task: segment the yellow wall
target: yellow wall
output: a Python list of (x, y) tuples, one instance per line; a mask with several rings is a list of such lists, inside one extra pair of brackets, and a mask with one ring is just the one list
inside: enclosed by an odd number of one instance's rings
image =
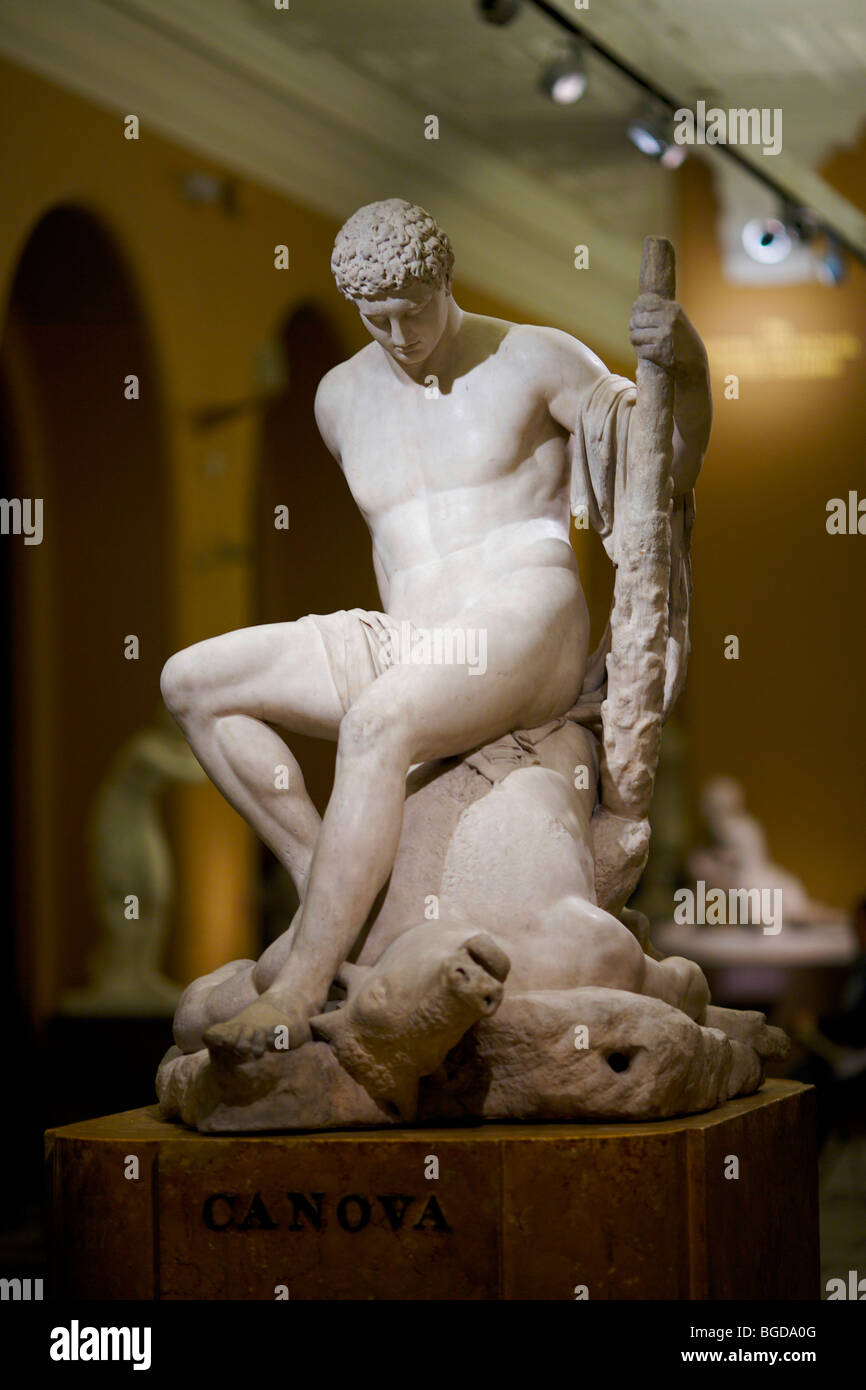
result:
[[(864, 837), (866, 647), (862, 612), (866, 595), (866, 535), (828, 535), (826, 503), (855, 489), (865, 497), (864, 440), (866, 269), (849, 261), (849, 279), (839, 288), (810, 284), (781, 289), (736, 288), (724, 282), (715, 243), (715, 203), (709, 170), (689, 160), (681, 172), (680, 299), (709, 346), (715, 413), (712, 441), (697, 492), (698, 513), (694, 539), (693, 653), (683, 708), (688, 730), (692, 804), (702, 781), (716, 773), (729, 773), (744, 782), (750, 807), (765, 824), (774, 858), (801, 876), (814, 895), (843, 908), (866, 889)], [(866, 207), (866, 144), (830, 163), (824, 174), (852, 200)], [(843, 353), (826, 379), (814, 374), (823, 340), (817, 335), (840, 335)], [(787, 334), (781, 377), (765, 379), (766, 360), (777, 360), (772, 335)], [(740, 638), (740, 660), (724, 660), (724, 638), (731, 633)], [(739, 374), (739, 399), (725, 399), (725, 376)]]

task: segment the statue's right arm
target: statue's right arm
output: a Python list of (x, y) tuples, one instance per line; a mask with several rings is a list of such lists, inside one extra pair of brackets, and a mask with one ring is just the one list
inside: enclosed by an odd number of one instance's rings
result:
[(327, 448), (337, 462), (341, 464), (341, 452), (339, 434), (339, 411), (340, 385), (337, 376), (338, 368), (334, 368), (323, 377), (317, 389), (314, 405), (314, 413), (319, 432)]
[[(340, 438), (340, 414), (339, 403), (345, 392), (343, 385), (339, 378), (339, 367), (333, 369), (323, 377), (317, 389), (314, 407), (315, 419), (321, 436), (329, 451), (338, 463), (342, 466)], [(387, 612), (389, 585), (383, 565), (374, 543), (373, 550), (373, 568), (383, 608)]]

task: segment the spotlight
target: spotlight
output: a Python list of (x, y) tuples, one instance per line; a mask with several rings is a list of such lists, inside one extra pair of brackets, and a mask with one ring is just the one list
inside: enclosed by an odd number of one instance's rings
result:
[(515, 18), (520, 11), (522, 0), (477, 0), (477, 8), (482, 19), (491, 24), (501, 26), (508, 24)]
[(633, 144), (643, 153), (651, 157), (659, 158), (663, 152), (665, 147), (662, 137), (645, 121), (635, 121), (627, 129), (627, 133)]
[(666, 168), (675, 169), (683, 163), (687, 154), (686, 147), (675, 144), (672, 138), (672, 122), (670, 114), (666, 111), (647, 111), (632, 120), (625, 131), (635, 147), (648, 156), (657, 159)]
[(742, 243), (745, 250), (752, 259), (761, 263), (770, 264), (781, 262), (790, 254), (793, 243), (792, 238), (784, 223), (777, 218), (750, 219), (742, 229)]
[(685, 147), (674, 144), (669, 144), (659, 160), (663, 166), (670, 169), (675, 169), (680, 167), (687, 157), (687, 151)]
[(562, 105), (573, 104), (581, 98), (587, 86), (587, 77), (580, 52), (576, 46), (572, 46), (568, 52), (548, 65), (541, 74), (540, 82), (541, 90), (556, 103)]

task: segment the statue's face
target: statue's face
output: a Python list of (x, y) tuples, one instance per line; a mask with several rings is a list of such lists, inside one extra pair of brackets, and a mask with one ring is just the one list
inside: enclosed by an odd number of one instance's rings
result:
[(401, 365), (408, 369), (424, 363), (439, 343), (447, 322), (450, 290), (444, 286), (437, 289), (418, 281), (411, 281), (397, 293), (353, 300), (369, 333)]
[(728, 816), (742, 809), (744, 800), (742, 789), (738, 783), (729, 778), (719, 777), (711, 780), (704, 789), (702, 801), (706, 818), (714, 817), (721, 818)]

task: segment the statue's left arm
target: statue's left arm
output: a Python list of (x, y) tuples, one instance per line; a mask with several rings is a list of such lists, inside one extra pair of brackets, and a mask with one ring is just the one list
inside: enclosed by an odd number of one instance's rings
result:
[[(630, 322), (630, 339), (638, 355), (670, 370), (674, 376), (674, 413), (672, 474), (675, 497), (690, 493), (695, 484), (709, 440), (712, 420), (712, 408), (706, 348), (679, 303), (653, 295), (640, 295), (634, 304)], [(634, 386), (624, 378), (612, 375), (600, 359), (579, 341), (558, 330), (542, 330), (548, 347), (548, 405), (554, 420), (580, 439), (579, 452), (585, 452), (602, 514), (607, 512), (602, 495), (609, 490), (602, 485), (602, 474), (616, 468), (615, 453), (624, 454), (624, 438), (608, 413), (624, 392), (621, 405), (630, 408), (634, 399)], [(602, 534), (608, 529), (613, 517), (603, 515)], [(609, 487), (611, 503), (614, 489)]]

